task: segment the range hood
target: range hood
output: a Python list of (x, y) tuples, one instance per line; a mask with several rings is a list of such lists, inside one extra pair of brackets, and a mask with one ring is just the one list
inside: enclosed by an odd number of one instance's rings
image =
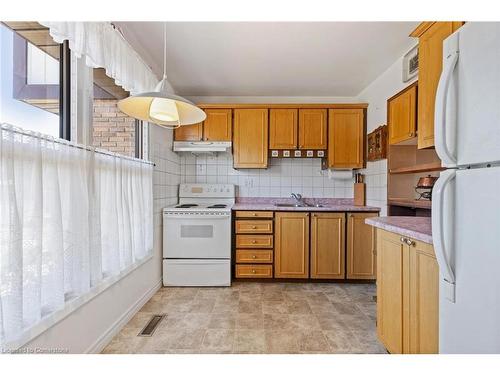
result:
[(188, 141), (173, 141), (173, 152), (190, 152), (194, 154), (206, 153), (227, 152), (231, 152), (232, 142), (220, 142), (200, 141), (196, 141), (192, 142)]

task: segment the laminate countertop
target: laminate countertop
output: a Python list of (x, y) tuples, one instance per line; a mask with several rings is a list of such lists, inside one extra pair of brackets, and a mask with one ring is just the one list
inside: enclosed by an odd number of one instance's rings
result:
[[(354, 205), (353, 199), (335, 198), (312, 199), (308, 198), (304, 199), (304, 202), (312, 206), (289, 207), (277, 206), (275, 204), (294, 204), (293, 200), (285, 198), (238, 198), (232, 209), (234, 211), (286, 211), (329, 212), (379, 212), (381, 208), (370, 206), (358, 206)], [(316, 205), (321, 205), (321, 207), (317, 207)]]
[(432, 237), (431, 217), (419, 217), (397, 216), (392, 216), (388, 217), (377, 217), (364, 219), (366, 223), (377, 228), (412, 238), (432, 245), (433, 244)]

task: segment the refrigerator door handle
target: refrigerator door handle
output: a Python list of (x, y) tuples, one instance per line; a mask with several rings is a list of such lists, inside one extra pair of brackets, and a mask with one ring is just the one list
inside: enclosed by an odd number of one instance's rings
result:
[(436, 94), (434, 119), (435, 141), (435, 148), (438, 155), (443, 162), (448, 165), (456, 165), (457, 159), (455, 155), (448, 149), (446, 129), (447, 127), (446, 115), (448, 99), (448, 93), (453, 72), (458, 61), (459, 54), (456, 49), (446, 60), (438, 84)]
[(442, 276), (446, 289), (444, 290), (445, 296), (450, 302), (455, 302), (455, 276), (447, 257), (446, 244), (445, 237), (443, 232), (445, 216), (444, 197), (445, 187), (456, 177), (456, 171), (452, 169), (449, 169), (442, 172), (433, 189), (432, 212), (432, 221), (433, 241), (434, 249), (438, 264), (441, 276)]

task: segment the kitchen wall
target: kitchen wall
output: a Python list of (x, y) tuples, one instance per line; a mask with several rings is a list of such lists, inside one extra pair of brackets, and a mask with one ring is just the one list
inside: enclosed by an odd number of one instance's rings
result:
[[(232, 168), (232, 158), (230, 154), (221, 154), (217, 156), (196, 156), (184, 154), (180, 158), (180, 166), (181, 182), (186, 183), (196, 182), (205, 183), (231, 183), (237, 185), (237, 195), (243, 197), (289, 197), (291, 192), (297, 192), (310, 197), (353, 198), (353, 179), (345, 180), (328, 179), (328, 171), (322, 171), (320, 159), (270, 159), (269, 169), (263, 170), (236, 170)], [(346, 102), (368, 102), (367, 117), (367, 132), (369, 133), (379, 126), (387, 124), (387, 99), (412, 83), (415, 79), (408, 82), (402, 82), (402, 56), (355, 97), (336, 98), (316, 97), (230, 97), (191, 97), (196, 102), (201, 103), (234, 102), (261, 103), (278, 102), (283, 103)], [(366, 168), (358, 171), (366, 175), (367, 193), (367, 205), (381, 207), (381, 216), (387, 216), (387, 159), (374, 162), (367, 162)]]
[(179, 156), (172, 152), (172, 132), (155, 126), (149, 126), (150, 139), (149, 150), (150, 158), (155, 164), (153, 180), (154, 216), (154, 244), (153, 257), (128, 274), (117, 282), (99, 294), (25, 345), (25, 347), (33, 349), (51, 349), (57, 348), (67, 350), (71, 353), (99, 352), (120, 329), (149, 299), (161, 285), (162, 244), (161, 210), (164, 206), (178, 202), (178, 185), (180, 181), (180, 161)]
[[(367, 132), (369, 133), (381, 125), (387, 124), (387, 100), (395, 94), (414, 82), (416, 79), (406, 82), (402, 82), (402, 57), (395, 62), (383, 73), (362, 91), (358, 96), (358, 101), (368, 103), (367, 116)], [(366, 168), (360, 172), (366, 174), (367, 192), (367, 205), (382, 207), (381, 216), (387, 216), (387, 159), (383, 160), (374, 162), (368, 162)]]
[(204, 155), (196, 156), (189, 154), (181, 155), (181, 174), (183, 183), (229, 183), (237, 186), (237, 195), (241, 197), (289, 197), (292, 192), (301, 194), (306, 197), (324, 198), (353, 198), (353, 179), (345, 180), (328, 179), (328, 171), (321, 171), (321, 159), (269, 159), (269, 167), (265, 169), (232, 169), (232, 155), (228, 153), (222, 153), (216, 156), (208, 156)]

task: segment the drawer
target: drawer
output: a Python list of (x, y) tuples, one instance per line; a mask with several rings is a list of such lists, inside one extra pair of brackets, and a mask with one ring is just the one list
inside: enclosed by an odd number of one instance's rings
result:
[(236, 264), (236, 278), (272, 278), (272, 265), (254, 265), (248, 264), (250, 265)]
[(273, 263), (273, 250), (245, 250), (238, 249), (236, 252), (236, 263)]
[(271, 211), (236, 211), (236, 218), (273, 218), (275, 212)]
[(262, 248), (273, 248), (273, 235), (236, 235), (236, 248), (253, 248), (257, 249)]
[(271, 234), (273, 231), (273, 220), (237, 220), (235, 223), (235, 229), (236, 233), (252, 233)]

